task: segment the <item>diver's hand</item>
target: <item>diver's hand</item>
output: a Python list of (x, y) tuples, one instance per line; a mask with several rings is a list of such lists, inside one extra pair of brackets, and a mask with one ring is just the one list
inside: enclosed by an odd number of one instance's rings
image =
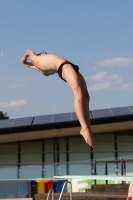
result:
[(27, 60), (27, 59), (24, 58), (26, 57), (22, 57), (20, 61), (22, 64), (26, 64)]

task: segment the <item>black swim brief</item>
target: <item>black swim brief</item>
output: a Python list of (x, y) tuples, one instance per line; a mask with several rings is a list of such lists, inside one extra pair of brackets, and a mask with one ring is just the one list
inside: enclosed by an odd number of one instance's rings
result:
[(59, 67), (58, 70), (58, 74), (60, 78), (66, 82), (67, 81), (63, 79), (62, 76), (62, 68), (65, 64), (69, 64), (73, 67), (76, 72), (78, 72), (79, 68), (77, 65), (75, 65), (68, 61), (64, 61)]

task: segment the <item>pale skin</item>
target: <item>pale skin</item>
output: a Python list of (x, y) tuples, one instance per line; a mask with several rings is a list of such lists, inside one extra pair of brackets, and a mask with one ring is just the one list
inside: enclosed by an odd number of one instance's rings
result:
[[(85, 80), (84, 79), (80, 72), (76, 72), (70, 64), (65, 64), (62, 69), (62, 76), (66, 81), (66, 82), (73, 93), (74, 95), (74, 108), (79, 121), (81, 126), (80, 134), (83, 136), (87, 144), (89, 144), (93, 149), (94, 147), (94, 140), (90, 124), (89, 105), (90, 98), (88, 92)], [(59, 67), (66, 59), (61, 57), (54, 54), (48, 54), (45, 52), (41, 53), (38, 57), (32, 50), (28, 49), (20, 61), (23, 64), (46, 75), (47, 70), (53, 70), (57, 73)], [(30, 60), (26, 60), (29, 56)]]

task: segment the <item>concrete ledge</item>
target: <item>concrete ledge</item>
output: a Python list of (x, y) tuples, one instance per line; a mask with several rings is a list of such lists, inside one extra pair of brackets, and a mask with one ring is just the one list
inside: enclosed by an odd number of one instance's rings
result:
[[(84, 192), (82, 193), (72, 193), (72, 199), (75, 200), (126, 200), (127, 196), (128, 195), (120, 195), (104, 194), (88, 194)], [(36, 200), (43, 200), (47, 198), (47, 194), (36, 194), (34, 198)], [(70, 200), (70, 193), (63, 193), (62, 197), (60, 198), (63, 200)], [(54, 200), (58, 200), (60, 195), (61, 194), (55, 193), (54, 196)], [(49, 198), (49, 200), (52, 200), (52, 195), (50, 195)]]
[(31, 198), (7, 198), (3, 199), (1, 198), (0, 200), (34, 200)]

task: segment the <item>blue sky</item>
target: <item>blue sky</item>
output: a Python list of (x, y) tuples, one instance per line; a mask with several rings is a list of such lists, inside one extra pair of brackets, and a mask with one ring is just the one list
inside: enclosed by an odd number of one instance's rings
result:
[(20, 0), (0, 0), (0, 11), (1, 15), (0, 22), (0, 47), (3, 51), (3, 55), (0, 59), (0, 110), (7, 112), (10, 118), (15, 118), (60, 113), (73, 112), (73, 95), (66, 83), (59, 78), (57, 74), (47, 77), (44, 76), (40, 73), (30, 69), (21, 64), (19, 61), (26, 50), (29, 48), (37, 53), (44, 51), (62, 56), (69, 60), (75, 64), (79, 65), (80, 71), (85, 78), (91, 98), (90, 105), (91, 110), (133, 105), (133, 28), (133, 0), (56, 0)]

